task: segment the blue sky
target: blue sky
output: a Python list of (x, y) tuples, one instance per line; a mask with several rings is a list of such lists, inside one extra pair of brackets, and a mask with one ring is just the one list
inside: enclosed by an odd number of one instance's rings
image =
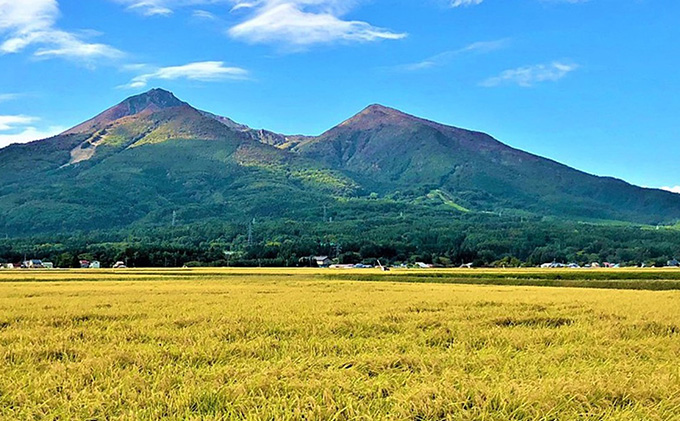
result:
[(126, 97), (154, 87), (164, 87), (195, 106), (255, 127), (286, 133), (318, 134), (375, 102), (447, 124), (488, 132), (503, 142), (595, 174), (615, 176), (642, 186), (679, 186), (680, 92), (680, 2), (656, 0), (84, 0), (0, 0), (0, 145), (45, 137), (81, 122)]

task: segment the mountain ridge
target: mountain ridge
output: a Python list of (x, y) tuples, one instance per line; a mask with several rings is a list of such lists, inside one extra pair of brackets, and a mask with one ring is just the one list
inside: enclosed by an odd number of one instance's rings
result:
[[(672, 223), (680, 219), (680, 195), (653, 189), (644, 189), (613, 178), (595, 176), (509, 146), (484, 133), (453, 127), (414, 116), (375, 103), (318, 136), (291, 136), (251, 127), (194, 107), (160, 88), (129, 98), (65, 132), (50, 139), (0, 149), (0, 231), (43, 232), (79, 229), (86, 227), (111, 228), (135, 225), (153, 226), (167, 219), (171, 208), (188, 221), (202, 221), (211, 218), (310, 218), (327, 205), (352, 206), (377, 200), (393, 209), (406, 207), (455, 215), (465, 212), (547, 216), (575, 220), (611, 220), (649, 224)], [(22, 184), (34, 179), (32, 186)]]

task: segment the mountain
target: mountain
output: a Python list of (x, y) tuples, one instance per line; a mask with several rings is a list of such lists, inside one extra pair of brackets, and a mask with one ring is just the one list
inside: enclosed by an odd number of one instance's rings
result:
[(593, 176), (508, 146), (483, 133), (460, 129), (422, 119), (376, 104), (317, 137), (291, 136), (253, 128), (193, 107), (167, 91), (156, 89), (127, 99), (95, 117), (55, 137), (26, 144), (15, 144), (0, 150), (0, 232), (16, 235), (161, 226), (176, 218), (183, 223), (218, 220), (249, 221), (253, 218), (317, 220), (328, 206), (344, 209), (347, 219), (361, 210), (362, 219), (378, 218), (385, 207), (437, 213), (442, 218), (469, 213), (499, 213), (547, 216), (577, 220), (613, 220), (646, 223), (674, 222), (680, 218), (680, 195), (632, 186), (620, 180)]
[(319, 206), (331, 197), (351, 193), (356, 187), (350, 178), (305, 158), (263, 143), (242, 127), (231, 127), (222, 120), (195, 109), (166, 91), (153, 90), (126, 100), (88, 121), (52, 138), (26, 144), (16, 144), (0, 150), (0, 232), (14, 235), (124, 228), (131, 225), (154, 226), (171, 221), (173, 213), (184, 223), (219, 218), (244, 221), (263, 215), (293, 214), (296, 210)]
[(422, 193), (424, 186), (452, 197), (463, 207), (477, 210), (496, 211), (525, 211), (545, 215), (554, 215), (580, 219), (601, 219), (646, 222), (672, 221), (680, 217), (680, 195), (653, 189), (643, 189), (616, 179), (590, 175), (550, 160), (509, 147), (486, 134), (452, 127), (415, 117), (384, 106), (372, 105), (353, 117), (316, 138), (304, 141), (293, 148), (295, 152), (343, 171), (363, 185), (382, 194), (398, 191), (412, 195)]

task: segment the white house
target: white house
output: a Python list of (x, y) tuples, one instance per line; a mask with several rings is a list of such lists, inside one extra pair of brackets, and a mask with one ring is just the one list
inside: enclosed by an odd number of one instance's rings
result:
[(332, 260), (327, 256), (314, 256), (312, 259), (315, 261), (318, 267), (327, 267), (331, 265), (332, 264)]
[(44, 268), (44, 266), (41, 260), (36, 259), (32, 259), (25, 262), (24, 261), (24, 265), (26, 268), (33, 269), (40, 269)]

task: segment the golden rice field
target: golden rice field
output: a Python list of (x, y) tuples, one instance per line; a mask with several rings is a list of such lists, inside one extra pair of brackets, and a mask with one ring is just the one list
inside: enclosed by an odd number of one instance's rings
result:
[(317, 270), (131, 270), (119, 272), (105, 271), (0, 272), (0, 418), (8, 420), (597, 420), (680, 420), (680, 291), (662, 291), (394, 282), (410, 276), (409, 271), (384, 275), (370, 270), (364, 280), (346, 280), (347, 275)]

